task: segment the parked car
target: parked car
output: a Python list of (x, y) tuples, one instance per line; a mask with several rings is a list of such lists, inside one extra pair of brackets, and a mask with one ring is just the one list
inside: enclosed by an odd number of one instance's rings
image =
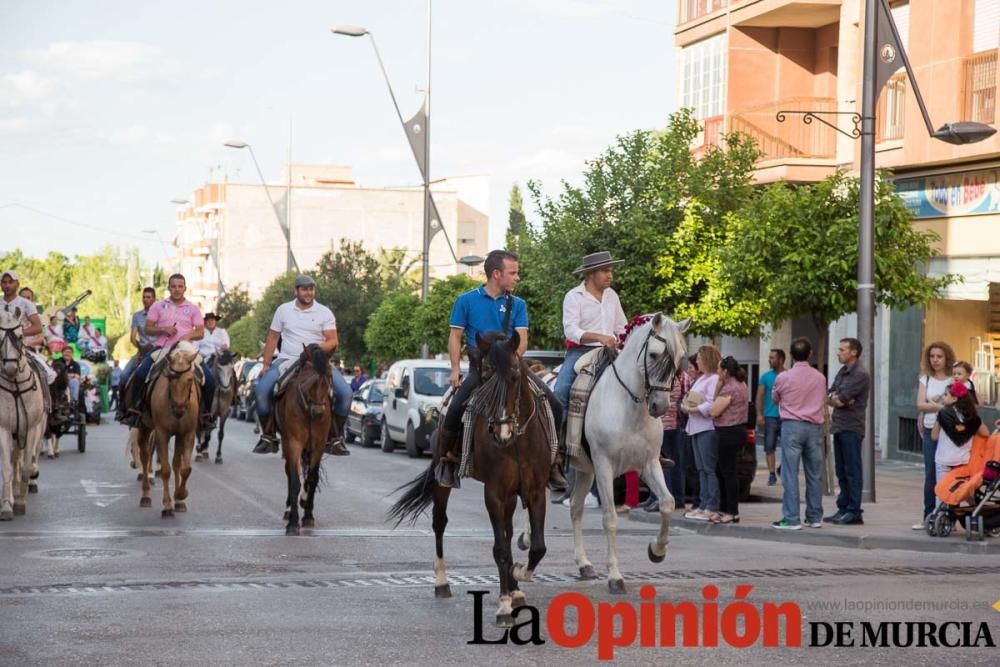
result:
[(365, 382), (354, 394), (351, 402), (350, 411), (345, 427), (345, 440), (349, 443), (359, 440), (362, 447), (374, 447), (378, 442), (381, 434), (382, 409), (385, 396), (385, 381), (376, 379)]
[(240, 380), (235, 399), (236, 413), (239, 418), (248, 421), (254, 421), (256, 416), (255, 382), (261, 373), (262, 362), (252, 361), (240, 369)]
[[(737, 470), (739, 501), (746, 502), (749, 498), (753, 481), (755, 477), (758, 463), (756, 452), (756, 409), (755, 404), (752, 400), (748, 406), (747, 435), (746, 439), (738, 457)], [(700, 484), (691, 444), (690, 437), (685, 440), (686, 495), (696, 502), (699, 494)]]
[[(392, 452), (400, 442), (404, 443), (408, 455), (415, 458), (429, 449), (429, 437), (435, 425), (436, 417), (444, 395), (449, 386), (450, 362), (433, 360), (401, 360), (391, 366), (387, 375), (381, 422), (381, 445), (384, 452)], [(462, 371), (467, 372), (467, 364), (462, 364)]]
[(565, 351), (529, 350), (525, 352), (524, 358), (529, 364), (534, 361), (541, 362), (550, 371), (562, 364), (566, 353)]

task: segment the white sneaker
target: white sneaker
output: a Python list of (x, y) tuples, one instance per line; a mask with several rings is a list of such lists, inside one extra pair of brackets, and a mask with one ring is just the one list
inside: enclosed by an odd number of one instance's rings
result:
[(914, 524), (911, 526), (911, 530), (920, 531), (920, 530), (924, 530), (926, 526), (924, 521), (920, 521), (922, 522)]
[(562, 500), (561, 504), (566, 507), (570, 507), (571, 505), (571, 499), (572, 498), (568, 497), (563, 500)]
[(598, 508), (599, 504), (597, 498), (592, 494), (587, 494), (584, 504), (584, 508)]
[(690, 518), (694, 520), (703, 521), (709, 521), (714, 514), (713, 512), (706, 510), (699, 509), (694, 512), (687, 514), (685, 518)]
[(687, 519), (696, 519), (701, 511), (700, 509), (694, 509), (687, 512), (682, 516)]
[(804, 524), (806, 527), (815, 528), (821, 528), (823, 525), (822, 521), (814, 521), (810, 522), (808, 521)]

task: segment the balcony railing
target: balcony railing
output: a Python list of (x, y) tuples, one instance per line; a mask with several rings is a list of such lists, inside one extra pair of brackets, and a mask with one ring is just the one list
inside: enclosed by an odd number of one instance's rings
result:
[(679, 5), (679, 13), (678, 25), (692, 21), (727, 7), (729, 0), (680, 0)]
[(997, 73), (998, 51), (995, 49), (974, 54), (966, 58), (963, 65), (965, 82), (964, 119), (983, 123), (994, 124), (996, 119)]
[(906, 75), (905, 71), (892, 76), (881, 93), (876, 113), (876, 142), (902, 139), (904, 130)]
[(835, 156), (836, 146), (836, 135), (833, 129), (819, 122), (804, 123), (800, 116), (787, 116), (784, 122), (778, 122), (776, 116), (778, 111), (785, 110), (811, 111), (818, 112), (836, 110), (836, 101), (831, 98), (810, 98), (802, 97), (777, 102), (749, 109), (733, 115), (730, 120), (730, 132), (743, 132), (755, 138), (765, 160), (800, 157), (819, 158), (830, 158)]

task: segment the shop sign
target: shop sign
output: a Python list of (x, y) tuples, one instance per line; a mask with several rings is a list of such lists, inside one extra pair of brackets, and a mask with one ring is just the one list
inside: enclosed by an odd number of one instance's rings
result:
[(1000, 168), (976, 171), (934, 175), (917, 178), (903, 178), (895, 181), (897, 191), (914, 218), (931, 218), (989, 214), (1000, 213)]

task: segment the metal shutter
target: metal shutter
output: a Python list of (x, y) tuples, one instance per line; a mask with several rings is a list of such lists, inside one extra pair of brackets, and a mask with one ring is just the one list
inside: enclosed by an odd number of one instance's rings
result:
[(908, 52), (908, 40), (909, 28), (910, 6), (908, 2), (903, 4), (898, 4), (890, 6), (891, 15), (899, 33), (903, 49)]
[(976, 0), (974, 9), (973, 54), (998, 48), (1000, 44), (1000, 0)]

